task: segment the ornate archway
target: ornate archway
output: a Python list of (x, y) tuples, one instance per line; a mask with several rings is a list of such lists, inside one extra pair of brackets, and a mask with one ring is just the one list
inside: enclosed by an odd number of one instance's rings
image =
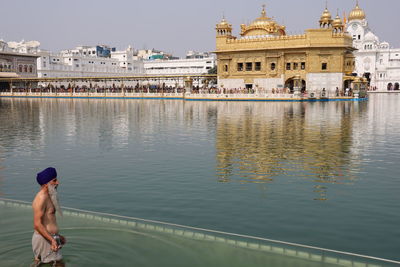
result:
[(351, 88), (351, 84), (353, 80), (350, 79), (344, 80), (343, 86), (344, 85), (343, 87), (344, 89), (349, 88)]
[[(292, 93), (294, 90), (294, 82), (293, 77), (288, 79), (287, 79), (285, 83), (285, 88), (289, 88), (290, 92)], [(303, 94), (306, 90), (306, 82), (303, 78), (302, 81), (302, 86), (301, 91)]]

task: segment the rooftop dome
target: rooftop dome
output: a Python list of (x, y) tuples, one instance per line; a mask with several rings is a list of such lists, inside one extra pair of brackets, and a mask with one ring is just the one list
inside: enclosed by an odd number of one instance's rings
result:
[(333, 19), (332, 25), (334, 28), (337, 27), (342, 27), (343, 25), (343, 23), (340, 17), (339, 16), (338, 14), (334, 20)]
[(364, 41), (369, 42), (374, 42), (378, 40), (378, 39), (370, 30), (364, 37)]
[(362, 20), (366, 18), (366, 15), (364, 11), (359, 7), (358, 0), (357, 0), (356, 7), (350, 12), (349, 17), (348, 16), (349, 21), (354, 20)]
[(321, 17), (321, 20), (331, 20), (331, 16), (332, 18), (331, 14), (327, 8), (326, 7)]
[(332, 22), (332, 18), (331, 14), (328, 9), (327, 7), (326, 7), (322, 14), (320, 19), (319, 22), (321, 28), (325, 28), (325, 27), (329, 28), (331, 26)]
[(285, 26), (282, 26), (276, 23), (273, 19), (266, 16), (265, 6), (264, 5), (261, 14), (261, 16), (255, 20), (249, 25), (247, 26), (243, 24), (241, 26), (241, 35), (243, 36), (260, 35), (286, 35), (285, 30)]
[(219, 24), (217, 24), (217, 27), (229, 27), (227, 28), (231, 27), (231, 23), (230, 25), (225, 18), (224, 16)]

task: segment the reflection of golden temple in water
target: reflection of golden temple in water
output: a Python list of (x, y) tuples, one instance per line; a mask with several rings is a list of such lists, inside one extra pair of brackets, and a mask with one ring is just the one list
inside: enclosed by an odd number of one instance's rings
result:
[(354, 112), (350, 110), (355, 106), (351, 103), (336, 103), (332, 105), (326, 105), (326, 103), (288, 103), (284, 104), (280, 103), (272, 106), (241, 103), (227, 103), (223, 109), (219, 106), (216, 140), (216, 148), (217, 174), (221, 182), (238, 181), (244, 183), (268, 183), (280, 178), (301, 177), (315, 181), (315, 190), (320, 200), (326, 200), (326, 184), (333, 183), (351, 183), (355, 178), (352, 172), (356, 166), (356, 157), (352, 151), (353, 140), (352, 123)]
[[(330, 103), (278, 103), (218, 102), (147, 101), (143, 100), (124, 101), (120, 100), (20, 99), (2, 100), (2, 107), (10, 111), (7, 116), (11, 118), (3, 122), (8, 130), (3, 141), (15, 153), (33, 151), (55, 137), (51, 129), (54, 119), (53, 114), (57, 114), (58, 129), (67, 144), (76, 143), (90, 144), (99, 147), (101, 151), (105, 151), (124, 147), (128, 144), (140, 140), (145, 149), (152, 151), (155, 137), (166, 142), (173, 136), (177, 134), (182, 146), (193, 141), (194, 136), (203, 138), (212, 144), (215, 137), (217, 176), (220, 182), (236, 181), (267, 184), (273, 182), (300, 177), (302, 181), (311, 180), (316, 182), (316, 190), (324, 200), (327, 183), (350, 183), (356, 178), (353, 174), (358, 156), (356, 144), (363, 136), (359, 116), (367, 103), (340, 102)], [(20, 122), (18, 128), (15, 122)]]

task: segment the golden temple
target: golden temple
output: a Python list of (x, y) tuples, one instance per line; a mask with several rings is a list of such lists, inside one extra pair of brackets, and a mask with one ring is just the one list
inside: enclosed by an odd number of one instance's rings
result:
[[(285, 26), (279, 24), (273, 19), (268, 17), (264, 6), (262, 7), (261, 16), (248, 25), (240, 25), (240, 37), (232, 36), (232, 25), (224, 18), (216, 26), (216, 49), (218, 69), (218, 83), (220, 87), (231, 89), (244, 88), (269, 92), (282, 88), (293, 91), (319, 92), (323, 90), (329, 92), (336, 92), (340, 90), (344, 90), (350, 86), (355, 65), (354, 49), (352, 43), (352, 37), (344, 31), (344, 23), (338, 14), (333, 20), (327, 6), (321, 15), (318, 28), (306, 30), (304, 34), (298, 35), (287, 35)], [(361, 16), (363, 11), (356, 8), (349, 16)], [(294, 83), (296, 79), (300, 81), (298, 86)]]

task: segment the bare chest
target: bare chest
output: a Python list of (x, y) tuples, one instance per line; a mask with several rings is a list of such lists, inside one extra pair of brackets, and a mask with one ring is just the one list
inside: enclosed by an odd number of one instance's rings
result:
[(54, 215), (56, 211), (55, 207), (54, 206), (50, 199), (49, 199), (45, 202), (44, 209), (44, 213), (50, 215)]

